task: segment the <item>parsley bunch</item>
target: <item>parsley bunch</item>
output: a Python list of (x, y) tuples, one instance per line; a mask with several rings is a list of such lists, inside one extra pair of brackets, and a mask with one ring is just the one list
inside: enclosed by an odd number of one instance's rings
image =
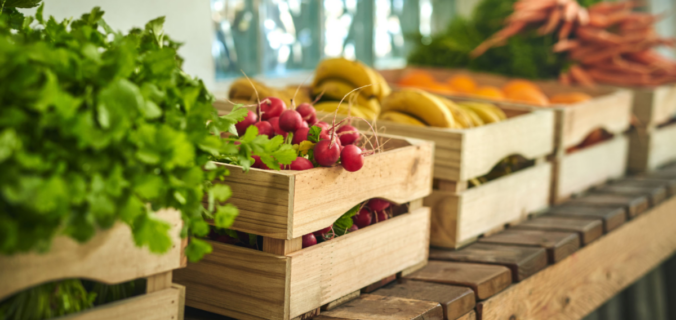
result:
[[(25, 17), (14, 8), (5, 6), (0, 17), (0, 162), (0, 254), (48, 250), (52, 238), (58, 234), (64, 234), (80, 242), (89, 240), (99, 228), (109, 228), (119, 219), (131, 227), (135, 243), (157, 253), (166, 252), (171, 246), (168, 224), (157, 218), (154, 212), (164, 208), (174, 208), (180, 211), (184, 222), (182, 237), (203, 236), (210, 231), (204, 217), (213, 218), (218, 227), (229, 227), (239, 211), (232, 205), (218, 205), (229, 198), (231, 191), (228, 186), (211, 183), (228, 173), (211, 162), (212, 158), (228, 156), (229, 162), (248, 168), (253, 161), (251, 153), (266, 157), (270, 162), (287, 164), (295, 159), (295, 153), (276, 141), (253, 137), (257, 132), (250, 133), (235, 146), (236, 138), (220, 139), (221, 131), (237, 135), (234, 125), (246, 115), (246, 109), (240, 108), (221, 118), (212, 106), (213, 98), (200, 80), (190, 77), (181, 70), (182, 59), (177, 55), (178, 44), (167, 37), (162, 30), (164, 18), (153, 19), (142, 29), (133, 29), (126, 35), (112, 30), (102, 18), (103, 13), (98, 7), (76, 20), (57, 21), (52, 17), (44, 19), (41, 6), (33, 17)], [(193, 237), (185, 251), (189, 259), (194, 262), (212, 250), (208, 243)], [(207, 209), (201, 204), (205, 196), (209, 203)]]

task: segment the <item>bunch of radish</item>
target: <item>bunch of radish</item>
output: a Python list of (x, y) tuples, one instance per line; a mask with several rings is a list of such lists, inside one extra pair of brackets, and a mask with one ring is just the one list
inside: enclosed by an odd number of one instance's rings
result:
[(390, 202), (382, 199), (375, 198), (357, 206), (341, 217), (332, 225), (323, 229), (304, 235), (302, 239), (302, 244), (303, 248), (309, 247), (321, 242), (330, 240), (338, 236), (352, 232), (389, 219), (392, 215), (391, 204)]
[[(283, 100), (273, 97), (269, 97), (260, 102), (256, 113), (249, 111), (246, 117), (235, 126), (239, 135), (243, 135), (249, 126), (256, 126), (260, 135), (266, 135), (270, 137), (281, 134), (286, 140), (291, 133), (290, 144), (300, 145), (307, 141), (312, 144), (312, 153), (302, 154), (285, 169), (294, 170), (308, 170), (317, 166), (330, 167), (340, 162), (347, 171), (352, 172), (360, 170), (364, 163), (365, 149), (356, 145), (360, 140), (360, 135), (357, 129), (351, 125), (348, 119), (336, 124), (335, 117), (332, 125), (322, 121), (318, 121), (314, 107), (307, 103), (300, 104), (295, 108), (288, 108)], [(269, 169), (257, 156), (253, 156), (255, 160), (252, 168)]]

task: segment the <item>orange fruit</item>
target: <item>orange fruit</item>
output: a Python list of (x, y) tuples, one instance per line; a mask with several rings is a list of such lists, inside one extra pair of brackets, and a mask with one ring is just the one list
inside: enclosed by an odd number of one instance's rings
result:
[(518, 102), (540, 106), (546, 106), (550, 103), (548, 99), (540, 90), (534, 90), (531, 88), (521, 88), (523, 89), (510, 91), (505, 93), (506, 98), (513, 101)]
[(428, 73), (424, 71), (412, 71), (400, 79), (398, 83), (400, 86), (404, 86), (423, 87), (429, 84), (435, 84), (436, 80)]
[(555, 104), (572, 104), (586, 101), (592, 99), (590, 95), (580, 92), (570, 92), (568, 93), (562, 93), (553, 95), (550, 99), (550, 103)]
[(459, 92), (466, 93), (471, 93), (475, 91), (477, 87), (476, 83), (470, 76), (466, 75), (458, 75), (448, 79), (447, 83), (450, 87), (452, 89)]
[(508, 82), (502, 88), (503, 94), (508, 95), (516, 91), (524, 90), (525, 89), (530, 90), (541, 91), (541, 89), (534, 83), (530, 81), (521, 79), (515, 79), (517, 80), (512, 80)]
[(452, 94), (456, 92), (444, 84), (438, 83), (433, 83), (425, 86), (424, 89), (426, 89), (432, 92), (443, 94)]
[(488, 98), (496, 100), (504, 100), (505, 98), (504, 94), (502, 92), (499, 88), (492, 86), (483, 86), (474, 91), (473, 94), (479, 96)]

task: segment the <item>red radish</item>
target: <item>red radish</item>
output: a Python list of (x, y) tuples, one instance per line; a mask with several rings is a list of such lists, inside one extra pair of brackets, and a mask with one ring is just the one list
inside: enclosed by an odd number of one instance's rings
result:
[(299, 144), (303, 141), (307, 140), (308, 138), (309, 129), (307, 128), (301, 128), (297, 130), (296, 130), (293, 137), (292, 142), (292, 144)]
[(316, 115), (313, 115), (313, 116), (305, 122), (309, 123), (307, 124), (311, 126), (315, 125), (318, 121), (318, 118), (317, 120)]
[(301, 117), (304, 121), (308, 121), (314, 117), (316, 120), (316, 111), (313, 106), (308, 103), (302, 103), (296, 107), (296, 111), (301, 115)]
[(341, 162), (346, 170), (350, 172), (354, 172), (359, 170), (363, 167), (364, 161), (364, 157), (361, 149), (354, 145), (347, 145), (341, 152)]
[(309, 126), (305, 121), (301, 121), (298, 127), (298, 129), (303, 128), (309, 128)]
[(359, 134), (356, 128), (350, 125), (343, 125), (336, 131), (339, 136), (342, 145), (345, 146), (350, 145), (356, 142), (359, 138)]
[(275, 117), (268, 120), (268, 121), (272, 126), (275, 134), (278, 135), (282, 135), (285, 139), (288, 135), (288, 133), (284, 131), (279, 128), (279, 117)]
[(271, 122), (265, 121), (260, 121), (255, 124), (255, 125), (258, 129), (258, 134), (261, 135), (266, 135), (270, 138), (274, 136), (274, 129), (270, 123)]
[(382, 211), (386, 209), (390, 206), (390, 202), (387, 201), (382, 199), (375, 198), (368, 201), (367, 205), (368, 207), (375, 211)]
[(298, 157), (297, 159), (293, 161), (290, 165), (290, 170), (295, 170), (299, 171), (308, 170), (314, 168), (314, 166), (310, 160), (306, 159), (307, 158)]
[(340, 145), (336, 142), (331, 143), (331, 140), (320, 140), (314, 147), (314, 154), (315, 160), (319, 165), (327, 167), (331, 166), (337, 162), (340, 157)]
[(255, 124), (258, 118), (258, 117), (255, 112), (249, 111), (248, 112), (244, 119), (236, 124), (235, 125), (237, 131), (239, 136), (241, 136), (245, 133), (247, 128), (251, 125)]
[(366, 227), (370, 225), (372, 221), (372, 215), (369, 209), (365, 208), (362, 208), (356, 215), (352, 217), (352, 219), (355, 225), (356, 225), (360, 228), (362, 228)]
[(254, 164), (251, 165), (251, 167), (256, 168), (268, 170), (270, 169), (267, 165), (263, 163), (259, 156), (255, 155), (253, 155), (251, 156), (255, 159)]
[[(330, 140), (331, 136), (330, 134), (326, 132), (321, 132), (319, 138), (321, 140)], [(335, 141), (338, 145), (342, 147), (342, 145), (340, 139), (335, 139)]]
[(350, 228), (347, 229), (348, 233), (350, 233), (358, 230), (359, 228), (358, 226), (353, 224)]
[(267, 97), (259, 106), (261, 112), (262, 112), (261, 116), (261, 120), (267, 120), (271, 118), (278, 117), (282, 114), (282, 112), (286, 110), (286, 104), (281, 99), (273, 97)]
[(325, 239), (325, 235), (329, 233), (332, 229), (332, 228), (330, 225), (329, 227), (322, 229), (313, 233), (316, 239)]
[(303, 121), (300, 114), (294, 110), (286, 110), (279, 116), (279, 126), (283, 131), (288, 132), (292, 132), (297, 130), (300, 126)]
[(312, 246), (317, 244), (317, 240), (314, 234), (312, 233), (311, 233), (304, 235), (302, 238), (302, 247), (305, 248)]
[(315, 122), (314, 126), (317, 126), (321, 128), (323, 133), (327, 132), (329, 130), (330, 126), (328, 123), (321, 121), (316, 123)]
[(381, 222), (387, 220), (389, 217), (385, 211), (378, 211), (374, 212), (374, 221), (373, 223)]

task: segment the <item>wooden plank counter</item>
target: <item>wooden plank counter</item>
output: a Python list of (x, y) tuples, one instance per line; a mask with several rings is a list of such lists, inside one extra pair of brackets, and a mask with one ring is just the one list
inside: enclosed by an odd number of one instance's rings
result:
[(578, 251), (571, 256), (488, 299), (477, 304), (478, 319), (580, 319), (595, 309), (662, 262), (676, 251), (676, 197), (668, 200)]

